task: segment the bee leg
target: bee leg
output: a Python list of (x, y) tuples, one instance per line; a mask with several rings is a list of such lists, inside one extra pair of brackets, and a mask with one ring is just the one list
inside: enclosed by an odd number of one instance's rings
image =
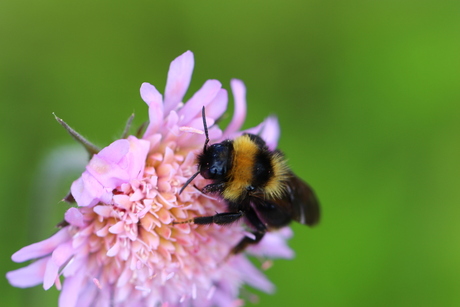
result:
[(196, 217), (192, 219), (181, 222), (173, 222), (173, 224), (178, 224), (191, 223), (201, 225), (213, 224), (222, 225), (227, 225), (237, 221), (240, 218), (245, 214), (241, 211), (235, 213), (231, 212), (225, 213), (220, 213), (212, 216)]
[(249, 244), (250, 245), (255, 244), (261, 241), (261, 240), (265, 234), (265, 232), (252, 232), (252, 234), (256, 237), (252, 238), (246, 236), (234, 247), (232, 249), (230, 253), (231, 254), (237, 254), (245, 250)]
[(261, 241), (265, 234), (267, 230), (266, 226), (263, 223), (259, 218), (254, 210), (250, 209), (245, 212), (248, 223), (256, 229), (251, 233), (255, 236), (253, 238), (251, 237), (245, 236), (236, 246), (232, 248), (230, 254), (237, 254), (245, 250), (248, 245), (256, 244)]
[(225, 184), (223, 183), (214, 183), (216, 184), (211, 184), (207, 185), (201, 189), (201, 192), (204, 194), (221, 192), (224, 190)]

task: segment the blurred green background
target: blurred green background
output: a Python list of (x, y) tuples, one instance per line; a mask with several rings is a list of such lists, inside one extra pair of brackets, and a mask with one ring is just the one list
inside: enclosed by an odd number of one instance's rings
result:
[[(278, 287), (275, 295), (260, 294), (259, 306), (460, 306), (460, 192), (457, 186), (460, 168), (460, 1), (302, 1), (134, 1), (130, 2), (112, 1), (3, 1), (0, 5), (0, 92), (1, 120), (0, 183), (1, 194), (0, 235), (2, 247), (0, 262), (2, 274), (22, 266), (11, 261), (10, 255), (21, 247), (51, 235), (65, 208), (59, 201), (79, 172), (73, 169), (58, 183), (50, 174), (45, 181), (39, 169), (51, 151), (60, 145), (72, 144), (72, 140), (53, 118), (52, 111), (99, 145), (107, 145), (119, 136), (129, 115), (136, 112), (136, 125), (147, 119), (146, 106), (139, 96), (140, 84), (147, 80), (163, 92), (169, 63), (186, 50), (194, 51), (196, 66), (188, 98), (206, 79), (217, 78), (229, 89), (230, 78), (242, 78), (248, 89), (248, 117), (245, 127), (255, 126), (269, 114), (278, 115), (282, 130), (280, 148), (288, 155), (291, 167), (315, 188), (322, 203), (323, 217), (320, 225), (313, 229), (293, 224), (295, 235), (290, 243), (297, 253), (294, 261), (279, 260), (266, 272)], [(54, 289), (46, 292), (41, 288), (15, 289), (0, 277), (2, 304), (6, 306), (56, 306), (58, 292)]]

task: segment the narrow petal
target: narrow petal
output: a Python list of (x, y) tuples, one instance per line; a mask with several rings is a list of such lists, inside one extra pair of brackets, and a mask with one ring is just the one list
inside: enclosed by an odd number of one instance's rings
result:
[(58, 277), (59, 269), (67, 262), (68, 262), (71, 257), (74, 253), (74, 250), (70, 241), (61, 244), (53, 251), (52, 256), (48, 261), (44, 277), (43, 286), (45, 290), (48, 290), (55, 282)]
[(260, 135), (265, 141), (270, 150), (276, 149), (280, 132), (278, 121), (276, 117), (268, 117), (260, 124), (252, 128), (248, 129), (236, 134), (239, 135), (245, 133)]
[(182, 100), (189, 86), (194, 66), (194, 54), (190, 51), (188, 51), (183, 54), (175, 59), (171, 64), (169, 69), (166, 87), (165, 91), (164, 110), (165, 115), (177, 107), (177, 106)]
[(43, 281), (43, 286), (44, 290), (47, 290), (52, 287), (52, 286), (55, 282), (58, 276), (59, 268), (59, 267), (51, 258), (47, 263)]
[(206, 107), (206, 116), (209, 117), (213, 118), (215, 120), (219, 119), (224, 113), (226, 111), (228, 102), (228, 98), (227, 91), (224, 89), (220, 89), (216, 96), (215, 97)]
[(280, 133), (280, 130), (278, 121), (276, 117), (272, 116), (266, 118), (263, 123), (264, 124), (261, 132), (260, 135), (266, 142), (270, 150), (273, 150), (277, 148), (278, 141)]
[(163, 99), (161, 94), (152, 84), (145, 82), (141, 84), (140, 92), (141, 98), (146, 102), (149, 107), (153, 104), (159, 105), (161, 106), (162, 105), (162, 101)]
[(228, 137), (237, 131), (241, 128), (246, 116), (246, 89), (244, 83), (240, 80), (236, 79), (232, 79), (231, 82), (232, 93), (233, 93), (235, 107), (234, 108), (234, 114), (230, 123), (226, 129), (224, 133), (224, 138)]
[(162, 96), (154, 86), (148, 83), (143, 83), (140, 90), (141, 96), (144, 101), (148, 104), (149, 108), (149, 124), (143, 136), (146, 137), (155, 133), (158, 132), (159, 127), (161, 127), (163, 123), (163, 100)]
[(242, 272), (244, 272), (244, 280), (247, 284), (251, 286), (267, 293), (273, 293), (275, 289), (274, 285), (258, 270), (254, 266), (247, 258), (239, 257), (238, 265)]
[(6, 277), (11, 285), (17, 287), (23, 288), (32, 287), (38, 285), (43, 282), (44, 274), (47, 262), (49, 258), (43, 258), (34, 262), (27, 266), (7, 273)]
[(183, 125), (187, 125), (192, 119), (196, 118), (201, 117), (202, 107), (207, 105), (212, 102), (219, 92), (221, 88), (221, 83), (216, 80), (207, 80), (204, 84), (190, 99), (179, 112), (180, 124)]
[(35, 243), (28, 246), (24, 247), (12, 255), (12, 260), (16, 262), (22, 262), (33, 259), (40, 258), (47, 255), (51, 254), (58, 245), (70, 239), (70, 235), (67, 227), (65, 227), (49, 238), (40, 242)]
[(81, 294), (80, 290), (82, 289), (85, 275), (85, 271), (78, 271), (75, 276), (70, 276), (66, 277), (61, 294), (59, 297), (59, 307), (72, 307), (76, 306), (78, 298)]

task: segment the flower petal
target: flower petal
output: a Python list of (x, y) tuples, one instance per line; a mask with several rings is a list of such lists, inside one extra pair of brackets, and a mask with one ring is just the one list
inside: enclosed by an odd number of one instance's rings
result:
[(206, 117), (210, 117), (214, 119), (215, 120), (219, 119), (224, 113), (226, 111), (228, 102), (228, 98), (227, 91), (224, 89), (220, 89), (216, 96), (215, 97), (206, 107)]
[(107, 189), (113, 189), (125, 182), (128, 182), (142, 175), (143, 169), (145, 165), (145, 161), (150, 145), (148, 141), (138, 139), (132, 136), (127, 139), (117, 140), (104, 149), (98, 154), (93, 156), (86, 169), (91, 175)]
[(117, 140), (102, 150), (91, 159), (86, 169), (91, 175), (105, 187), (114, 188), (123, 182), (127, 181), (129, 177), (126, 171), (127, 166), (125, 157), (129, 151), (130, 147), (129, 140)]
[(180, 125), (188, 126), (189, 123), (192, 119), (201, 117), (202, 107), (207, 105), (212, 102), (219, 92), (221, 88), (221, 83), (216, 80), (207, 80), (204, 84), (190, 99), (184, 106), (183, 108), (179, 110)]
[(161, 94), (152, 84), (145, 82), (141, 84), (140, 92), (141, 98), (146, 102), (149, 107), (153, 105), (153, 104), (157, 105), (162, 106), (163, 102), (163, 99)]
[[(291, 259), (294, 257), (294, 253), (292, 249), (288, 246), (286, 240), (292, 236), (292, 231), (289, 227), (285, 227), (277, 231), (268, 232), (264, 237), (260, 243), (256, 245), (252, 245), (248, 247), (248, 252), (253, 255), (261, 256), (271, 258), (278, 258)], [(272, 247), (274, 246), (278, 247), (275, 249)]]
[(6, 277), (11, 285), (17, 287), (23, 288), (32, 287), (37, 285), (43, 282), (44, 274), (47, 262), (49, 258), (43, 258), (34, 262), (27, 266), (7, 273)]
[(266, 143), (270, 150), (275, 150), (277, 147), (280, 131), (279, 124), (277, 118), (273, 116), (269, 116), (271, 117), (266, 118), (263, 123), (264, 124), (261, 132), (260, 135), (266, 142)]
[(150, 147), (150, 143), (144, 140), (140, 140), (133, 136), (129, 136), (128, 140), (130, 144), (130, 148), (127, 155), (128, 161), (128, 166), (127, 170), (129, 179), (124, 182), (128, 182), (131, 180), (142, 177), (148, 152)]
[(53, 251), (52, 256), (49, 260), (46, 267), (43, 284), (44, 289), (47, 290), (53, 285), (58, 277), (59, 270), (70, 258), (74, 254), (74, 249), (72, 248), (72, 244), (70, 241), (60, 245)]
[(77, 227), (84, 227), (85, 225), (84, 218), (83, 214), (76, 208), (72, 207), (68, 209), (65, 214), (65, 221), (66, 221), (70, 224)]
[(78, 205), (82, 207), (93, 206), (97, 204), (103, 197), (106, 192), (103, 187), (92, 175), (85, 171), (82, 176), (72, 183), (71, 188), (71, 193), (75, 200)]
[(265, 292), (269, 293), (273, 293), (275, 289), (274, 285), (258, 270), (254, 266), (247, 258), (242, 257), (238, 257), (238, 266), (244, 274), (244, 281), (251, 286)]
[(234, 114), (230, 123), (227, 127), (224, 133), (224, 138), (228, 137), (237, 131), (241, 128), (246, 116), (246, 89), (244, 84), (241, 80), (235, 79), (231, 79), (231, 85), (232, 91), (234, 98)]
[(194, 54), (190, 51), (188, 51), (183, 54), (175, 59), (171, 64), (168, 73), (167, 84), (166, 84), (164, 104), (164, 113), (167, 114), (172, 110), (176, 108), (177, 106), (182, 100), (189, 86), (194, 66)]
[(148, 104), (149, 108), (149, 124), (144, 134), (144, 138), (157, 132), (159, 128), (163, 123), (163, 99), (161, 94), (157, 90), (154, 86), (148, 83), (143, 83), (140, 90), (141, 96), (144, 101)]
[(82, 291), (85, 275), (85, 270), (80, 270), (75, 275), (66, 277), (63, 286), (62, 291), (59, 297), (59, 307), (73, 307), (77, 305), (78, 297), (84, 293), (86, 293)]
[(54, 251), (56, 247), (65, 242), (71, 238), (67, 227), (65, 227), (49, 238), (45, 240), (24, 247), (12, 255), (12, 260), (16, 262), (23, 262), (29, 260), (43, 257), (50, 254)]

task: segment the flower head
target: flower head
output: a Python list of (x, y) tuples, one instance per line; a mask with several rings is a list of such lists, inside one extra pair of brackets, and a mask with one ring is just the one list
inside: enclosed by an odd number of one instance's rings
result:
[[(205, 106), (211, 142), (218, 142), (239, 135), (246, 111), (245, 88), (240, 80), (232, 80), (231, 85), (235, 102), (235, 113), (226, 130), (222, 131), (214, 123), (227, 109), (227, 93), (216, 80), (209, 80), (186, 102), (181, 102), (189, 85), (194, 65), (193, 54), (189, 51), (174, 60), (170, 66), (164, 98), (152, 84), (144, 83), (141, 87), (141, 96), (149, 108), (149, 123), (142, 138), (132, 136), (115, 141), (92, 156), (82, 175), (71, 186), (71, 198), (77, 205), (68, 209), (62, 228), (50, 238), (23, 248), (11, 257), (16, 262), (36, 260), (25, 267), (8, 273), (7, 277), (12, 286), (28, 287), (40, 284), (47, 290), (53, 285), (62, 290), (59, 301), (60, 306), (204, 306), (227, 306), (239, 304), (238, 295), (240, 286), (245, 283), (266, 292), (273, 291), (273, 286), (247, 258), (246, 252), (227, 258), (229, 251), (246, 235), (244, 224), (238, 223), (230, 226), (182, 224), (172, 224), (176, 220), (187, 219), (197, 216), (206, 216), (225, 211), (227, 206), (223, 201), (203, 194), (189, 186), (179, 195), (180, 188), (196, 171), (196, 155), (202, 150), (204, 141), (201, 108)], [(292, 257), (292, 252), (286, 245), (286, 240), (290, 235), (289, 227), (276, 232), (268, 233), (259, 245), (248, 248), (248, 253), (270, 257)], [(258, 134), (265, 140), (270, 148), (276, 148), (279, 130), (276, 119), (268, 118), (261, 125), (245, 131)], [(206, 180), (198, 176), (195, 182), (197, 186), (203, 186)]]

